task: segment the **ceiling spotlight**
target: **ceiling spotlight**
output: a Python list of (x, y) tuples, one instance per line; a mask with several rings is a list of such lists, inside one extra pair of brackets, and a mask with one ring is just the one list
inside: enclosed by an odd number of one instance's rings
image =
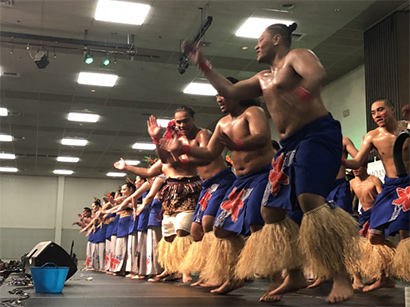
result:
[(49, 64), (48, 57), (48, 52), (46, 53), (47, 52), (43, 50), (39, 50), (35, 55), (34, 57), (34, 61), (39, 69), (43, 69)]
[(92, 54), (88, 51), (86, 51), (85, 54), (84, 58), (84, 62), (87, 64), (92, 64), (94, 60)]
[(108, 54), (107, 56), (103, 58), (102, 65), (104, 66), (108, 66), (110, 63), (110, 58)]

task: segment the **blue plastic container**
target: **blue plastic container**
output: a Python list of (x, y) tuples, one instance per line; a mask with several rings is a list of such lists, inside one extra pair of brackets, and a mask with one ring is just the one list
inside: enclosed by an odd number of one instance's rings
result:
[(69, 269), (68, 267), (59, 267), (54, 263), (49, 262), (40, 267), (31, 267), (30, 269), (35, 291), (37, 293), (61, 293), (68, 273)]

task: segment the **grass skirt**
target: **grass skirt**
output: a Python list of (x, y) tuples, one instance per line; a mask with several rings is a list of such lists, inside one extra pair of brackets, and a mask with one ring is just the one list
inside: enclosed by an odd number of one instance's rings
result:
[(168, 242), (163, 238), (159, 241), (157, 249), (157, 256), (158, 262), (163, 269), (168, 271), (170, 268), (168, 261), (168, 258), (172, 242)]
[(204, 234), (202, 241), (193, 242), (189, 249), (189, 250), (182, 264), (181, 263), (180, 271), (183, 273), (188, 274), (191, 272), (201, 272), (206, 263), (208, 259), (208, 255), (211, 245), (212, 240), (216, 239), (214, 235), (213, 230)]
[(356, 221), (346, 212), (339, 207), (331, 208), (325, 204), (308, 212), (304, 213), (300, 229), (299, 241), (301, 250), (306, 257), (306, 267), (311, 268), (314, 275), (326, 279), (330, 279), (337, 274), (346, 270), (346, 263), (355, 261), (359, 255), (358, 240), (358, 226)]
[(188, 252), (189, 249), (193, 241), (193, 240), (192, 236), (188, 235), (189, 236), (177, 236), (173, 241), (168, 255), (169, 271), (167, 272), (171, 273), (180, 272), (180, 268), (183, 261)]
[(216, 238), (212, 243), (209, 253), (206, 265), (200, 275), (200, 277), (204, 282), (212, 284), (223, 284), (225, 281), (233, 279), (235, 266), (238, 259), (239, 254), (244, 245), (244, 241), (243, 237), (237, 236), (233, 236), (231, 237), (222, 239)]
[(362, 274), (362, 255), (365, 247), (368, 243), (368, 239), (362, 236), (359, 236), (358, 243), (359, 254), (357, 258), (355, 259), (347, 259), (346, 262), (346, 266), (347, 270), (351, 275), (356, 274)]
[(395, 257), (394, 255), (392, 266), (393, 273), (396, 277), (405, 281), (410, 282), (410, 238), (406, 238), (406, 239), (400, 241), (397, 247)]
[(262, 276), (272, 277), (276, 273), (286, 269), (291, 270), (302, 266), (304, 260), (298, 246), (298, 241), (299, 227), (294, 221), (287, 217), (278, 223), (267, 224), (259, 231), (254, 232), (247, 240), (241, 253), (239, 259), (235, 272), (236, 277), (240, 279), (251, 278), (256, 273)]
[(386, 240), (381, 244), (376, 244), (372, 245), (368, 240), (363, 249), (362, 259), (361, 264), (361, 271), (362, 275), (370, 279), (381, 279), (383, 273), (387, 277), (392, 275), (392, 269), (391, 265), (395, 254), (395, 244), (390, 241)]

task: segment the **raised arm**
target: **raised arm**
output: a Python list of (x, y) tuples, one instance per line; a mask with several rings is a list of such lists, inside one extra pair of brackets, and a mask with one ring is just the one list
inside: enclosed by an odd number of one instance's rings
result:
[(255, 76), (249, 79), (233, 84), (223, 76), (218, 73), (213, 69), (209, 61), (205, 57), (199, 45), (188, 41), (183, 42), (183, 49), (187, 52), (192, 63), (198, 67), (211, 84), (218, 92), (218, 93), (226, 98), (232, 98), (238, 101), (256, 98), (262, 95), (262, 90), (261, 90), (258, 77)]
[(125, 170), (133, 173), (141, 177), (145, 178), (149, 178), (157, 176), (161, 174), (162, 172), (162, 165), (161, 161), (158, 161), (153, 165), (149, 168), (142, 168), (129, 165), (128, 166), (122, 157), (120, 160), (114, 163), (114, 167), (120, 170)]
[(344, 147), (349, 155), (353, 158), (357, 155), (358, 151), (356, 147), (355, 147), (353, 143), (349, 138), (345, 137), (343, 137), (343, 143)]
[(357, 169), (361, 166), (367, 161), (369, 153), (373, 149), (372, 136), (372, 131), (368, 132), (362, 141), (360, 150), (357, 152), (356, 156), (352, 159), (343, 160), (342, 162), (345, 166), (346, 168)]

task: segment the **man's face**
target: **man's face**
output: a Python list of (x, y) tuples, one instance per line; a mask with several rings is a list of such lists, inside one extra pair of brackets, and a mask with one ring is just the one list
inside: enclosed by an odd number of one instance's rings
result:
[(274, 46), (272, 40), (272, 35), (266, 30), (265, 30), (260, 37), (256, 46), (255, 45), (255, 49), (257, 56), (257, 61), (260, 63), (268, 63), (268, 56), (271, 51), (272, 53), (272, 50)]
[(359, 177), (365, 174), (366, 172), (367, 174), (367, 167), (364, 167), (362, 166), (357, 169), (355, 170), (352, 170), (355, 177)]
[(232, 110), (232, 105), (233, 105), (230, 100), (231, 99), (227, 99), (222, 96), (218, 94), (216, 96), (216, 100), (222, 113), (227, 114)]
[(372, 105), (371, 110), (371, 114), (373, 119), (379, 127), (383, 127), (386, 126), (387, 122), (393, 118), (394, 118), (393, 113), (393, 109), (390, 107), (386, 105), (384, 101), (380, 100), (381, 101), (375, 101)]
[(174, 117), (177, 129), (184, 135), (188, 135), (193, 129), (195, 125), (193, 118), (185, 111), (179, 111), (175, 113)]

